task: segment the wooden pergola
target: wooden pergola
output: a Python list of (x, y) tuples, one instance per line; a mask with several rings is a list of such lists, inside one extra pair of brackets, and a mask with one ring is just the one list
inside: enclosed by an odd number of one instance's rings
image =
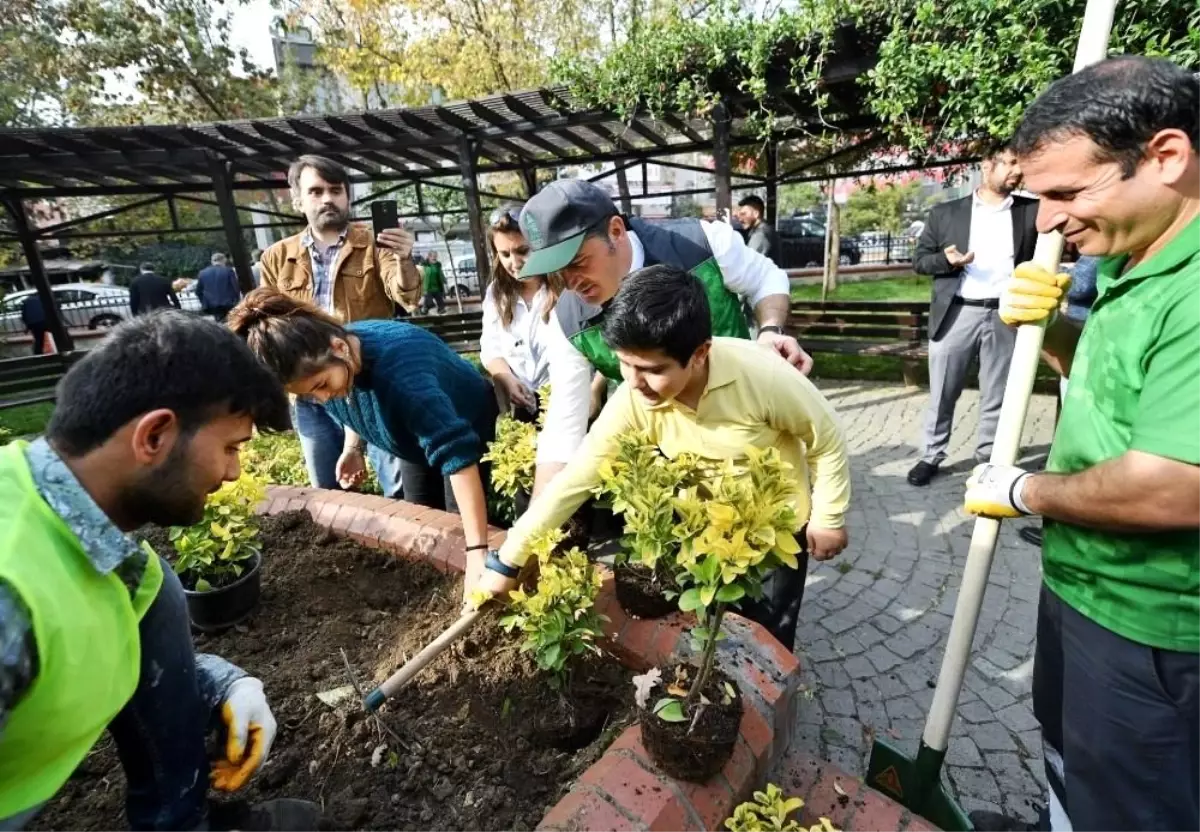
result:
[[(11, 220), (11, 230), (0, 229), (0, 239), (20, 243), (61, 349), (71, 350), (71, 339), (55, 311), (38, 248), (38, 240), (224, 231), (233, 265), (244, 287), (251, 287), (250, 259), (242, 233), (248, 227), (293, 227), (304, 220), (293, 215), (238, 205), (235, 191), (286, 189), (286, 168), (299, 155), (309, 153), (331, 157), (352, 172), (352, 182), (397, 182), (358, 201), (369, 202), (406, 187), (415, 189), (417, 216), (426, 215), (425, 188), (446, 186), (445, 178), (458, 177), (465, 198), (471, 234), (481, 275), (488, 263), (480, 198), (508, 198), (479, 189), (479, 174), (506, 172), (518, 174), (529, 196), (536, 191), (538, 170), (609, 161), (614, 167), (592, 179), (617, 176), (623, 211), (632, 211), (625, 171), (643, 165), (642, 196), (647, 196), (645, 167), (648, 163), (714, 174), (718, 209), (731, 209), (734, 189), (764, 189), (769, 221), (775, 219), (777, 187), (782, 183), (827, 179), (829, 165), (859, 157), (877, 141), (877, 123), (861, 111), (858, 79), (876, 62), (873, 49), (861, 50), (827, 70), (825, 80), (832, 107), (818, 113), (811, 102), (789, 101), (790, 123), (767, 141), (746, 127), (746, 118), (757, 105), (749, 99), (729, 99), (704, 117), (641, 113), (627, 119), (580, 104), (565, 88), (547, 88), (443, 105), (330, 115), (302, 115), (207, 124), (0, 130), (0, 197)], [(53, 198), (120, 195), (145, 197), (119, 207), (41, 227), (29, 223), (26, 202)], [(778, 143), (836, 129), (859, 140), (836, 152), (779, 171)], [(74, 231), (81, 225), (155, 203), (168, 204), (171, 229), (92, 233)], [(181, 200), (217, 205), (223, 224), (218, 228), (183, 228), (175, 206)], [(731, 152), (751, 148), (766, 155), (765, 175), (733, 171)], [(667, 160), (696, 151), (713, 154), (713, 170)], [(272, 218), (268, 223), (243, 223), (238, 211), (251, 211)], [(842, 174), (879, 173), (925, 167), (926, 163)], [(653, 196), (683, 196), (702, 192), (692, 191), (654, 192)]]

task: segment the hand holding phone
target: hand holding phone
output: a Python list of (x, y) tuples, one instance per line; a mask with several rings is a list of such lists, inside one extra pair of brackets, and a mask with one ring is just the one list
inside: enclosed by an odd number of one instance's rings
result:
[(373, 203), (371, 207), (373, 228), (378, 246), (395, 251), (400, 258), (410, 258), (415, 240), (414, 235), (406, 229), (399, 227), (398, 208), (396, 201), (392, 200), (380, 200)]

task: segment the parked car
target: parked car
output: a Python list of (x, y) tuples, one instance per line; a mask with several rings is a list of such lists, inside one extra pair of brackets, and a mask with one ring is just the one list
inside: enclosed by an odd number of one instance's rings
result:
[(445, 276), (447, 284), (445, 293), (450, 297), (458, 296), (463, 298), (479, 294), (480, 287), (475, 255), (466, 255), (454, 261), (454, 269), (444, 268)]
[[(129, 292), (126, 288), (101, 284), (76, 283), (51, 286), (55, 302), (69, 327), (85, 327), (92, 330), (111, 327), (130, 317)], [(7, 295), (0, 305), (0, 329), (7, 333), (17, 333), (26, 331), (21, 316), (21, 307), (29, 296), (36, 294), (36, 290), (23, 290)]]
[[(826, 229), (824, 224), (818, 220), (806, 217), (790, 217), (779, 219), (775, 225), (781, 251), (777, 261), (782, 268), (795, 268), (820, 267), (824, 265), (824, 253)], [(857, 265), (862, 259), (860, 247), (854, 239), (842, 237), (840, 241), (839, 254), (839, 264), (844, 265)]]

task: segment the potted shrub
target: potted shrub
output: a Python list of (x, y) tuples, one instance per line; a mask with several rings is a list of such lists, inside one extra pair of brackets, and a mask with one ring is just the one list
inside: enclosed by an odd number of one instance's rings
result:
[(530, 545), (539, 565), (538, 583), (532, 593), (520, 588), (510, 592), (506, 613), (499, 623), (508, 632), (518, 631), (524, 636), (521, 651), (531, 654), (538, 669), (548, 674), (551, 688), (558, 693), (554, 707), (541, 715), (542, 730), (554, 743), (573, 747), (585, 745), (601, 731), (604, 714), (598, 710), (581, 716), (569, 691), (578, 665), (590, 655), (600, 655), (597, 643), (603, 636), (602, 623), (607, 619), (596, 610), (595, 603), (602, 581), (594, 566), (577, 547), (558, 552), (565, 534), (555, 529), (534, 539)]
[(675, 558), (679, 550), (675, 501), (677, 494), (699, 475), (700, 465), (695, 457), (686, 454), (672, 461), (663, 455), (644, 431), (630, 431), (618, 438), (617, 450), (601, 464), (598, 472), (602, 483), (596, 494), (610, 500), (613, 513), (622, 518), (625, 534), (614, 564), (614, 582), (617, 601), (626, 613), (637, 618), (655, 618), (664, 616), (675, 610), (681, 589), (675, 578)]
[(172, 527), (168, 536), (175, 549), (174, 569), (183, 583), (191, 622), (196, 629), (208, 632), (227, 628), (242, 621), (258, 608), (261, 592), (260, 574), (261, 554), (256, 506), (265, 498), (265, 484), (245, 471), (236, 481), (225, 484), (208, 498), (203, 519), (191, 527)]
[(682, 663), (638, 678), (639, 715), (644, 745), (656, 764), (674, 778), (702, 782), (721, 770), (732, 754), (744, 705), (736, 683), (714, 667), (715, 652), (725, 611), (744, 597), (761, 598), (763, 579), (778, 565), (798, 566), (797, 519), (794, 506), (796, 487), (788, 466), (774, 448), (763, 450), (750, 447), (744, 464), (727, 461), (712, 477), (690, 487), (676, 500), (679, 581), (687, 587), (678, 600), (680, 610), (695, 612), (699, 624), (691, 631), (693, 648), (699, 653), (699, 664)]
[(806, 829), (799, 821), (788, 816), (805, 806), (801, 798), (785, 798), (781, 790), (777, 785), (768, 783), (765, 791), (756, 791), (753, 795), (753, 800), (745, 802), (736, 807), (732, 816), (725, 821), (725, 827), (732, 832), (838, 832), (827, 817), (820, 817), (818, 823)]

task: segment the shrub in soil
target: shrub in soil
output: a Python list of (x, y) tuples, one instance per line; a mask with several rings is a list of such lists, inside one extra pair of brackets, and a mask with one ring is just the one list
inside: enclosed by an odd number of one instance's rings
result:
[(801, 798), (785, 798), (781, 790), (777, 785), (768, 783), (765, 791), (755, 791), (752, 800), (743, 803), (736, 807), (732, 816), (725, 821), (725, 827), (732, 832), (838, 832), (827, 817), (820, 817), (818, 823), (807, 829), (797, 820), (788, 816), (798, 811), (805, 805)]
[(746, 597), (761, 598), (763, 579), (777, 566), (797, 567), (795, 485), (788, 466), (774, 448), (763, 450), (749, 447), (744, 464), (730, 461), (673, 499), (678, 550), (675, 561), (681, 572), (679, 581), (687, 587), (679, 597), (679, 609), (695, 613), (699, 624), (691, 630), (692, 646), (700, 655), (697, 667), (672, 668), (666, 677), (656, 668), (636, 680), (642, 733), (652, 760), (677, 778), (702, 782), (721, 768), (731, 755), (741, 714), (741, 699), (735, 683), (726, 679), (714, 688), (714, 660), (726, 609)]
[[(374, 718), (365, 714), (340, 653), (343, 649), (356, 681), (364, 691), (388, 676), (460, 616), (461, 579), (448, 577), (424, 562), (403, 560), (334, 536), (314, 524), (306, 512), (295, 512), (262, 519), (263, 602), (257, 613), (241, 625), (219, 634), (197, 636), (197, 651), (221, 655), (262, 679), (280, 730), (269, 760), (240, 797), (253, 801), (284, 797), (310, 798), (324, 807), (328, 829), (532, 829), (633, 717), (628, 672), (615, 661), (587, 649), (573, 661), (565, 689), (555, 690), (518, 639), (499, 628), (500, 612), (487, 611), (479, 627), (436, 660)], [(124, 829), (124, 779), (113, 744), (105, 738), (33, 824), (36, 829)], [(167, 532), (157, 528), (146, 535), (157, 548), (167, 544)], [(571, 714), (562, 713), (562, 701), (570, 702)]]
[(610, 499), (613, 513), (622, 517), (625, 535), (613, 569), (618, 602), (627, 614), (641, 618), (662, 617), (674, 610), (681, 588), (675, 578), (675, 559), (679, 551), (679, 539), (675, 531), (677, 519), (674, 504), (677, 492), (695, 479), (703, 469), (697, 457), (685, 454), (673, 460), (665, 457), (643, 431), (631, 431), (618, 438), (617, 450), (601, 464), (599, 472), (601, 481), (597, 494)]

